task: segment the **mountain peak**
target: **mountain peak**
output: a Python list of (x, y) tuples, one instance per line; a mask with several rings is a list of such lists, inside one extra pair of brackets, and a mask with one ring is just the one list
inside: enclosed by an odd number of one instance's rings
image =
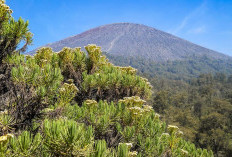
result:
[(60, 51), (64, 47), (72, 47), (70, 48), (79, 47), (83, 47), (89, 44), (96, 44), (102, 47), (102, 50), (109, 53), (113, 55), (128, 56), (136, 56), (154, 61), (180, 60), (193, 56), (203, 56), (205, 55), (211, 58), (218, 59), (224, 59), (228, 58), (228, 56), (212, 50), (202, 47), (170, 34), (142, 24), (126, 23), (114, 23), (97, 27), (76, 35), (44, 46), (52, 47), (54, 51)]

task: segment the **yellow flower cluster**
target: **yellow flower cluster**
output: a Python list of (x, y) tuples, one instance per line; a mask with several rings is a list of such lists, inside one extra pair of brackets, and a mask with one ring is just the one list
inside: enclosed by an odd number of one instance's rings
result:
[(98, 104), (97, 101), (93, 100), (86, 100), (85, 102), (87, 106), (92, 107), (92, 106), (96, 106)]
[(77, 93), (79, 91), (77, 87), (76, 88), (75, 84), (71, 83), (72, 84), (64, 83), (62, 88), (59, 89), (60, 94), (66, 95), (64, 94), (67, 93), (69, 91), (71, 91), (71, 93)]
[(101, 47), (99, 46), (94, 45), (96, 44), (87, 44), (89, 45), (85, 46), (85, 49), (89, 52), (87, 53), (91, 53), (88, 55), (94, 55), (92, 53), (102, 54), (101, 53)]
[(0, 0), (0, 13), (8, 12), (8, 13), (12, 14), (13, 12), (8, 5), (6, 5), (4, 0)]
[(99, 60), (102, 53), (101, 48), (100, 46), (96, 46), (95, 44), (90, 44), (86, 46), (85, 47), (86, 51), (87, 51), (90, 58), (93, 62), (97, 63)]
[(143, 105), (143, 108), (144, 112), (149, 112), (153, 110), (153, 107), (149, 105)]
[(43, 47), (36, 51), (36, 53), (34, 57), (37, 63), (41, 66), (43, 66), (47, 64), (45, 63), (49, 63), (51, 60), (53, 53), (52, 49), (48, 47)]
[(130, 66), (126, 67), (119, 67), (120, 70), (121, 68), (121, 70), (126, 72), (127, 74), (131, 74), (132, 75), (136, 74), (137, 70), (138, 69), (133, 68)]
[(183, 135), (183, 132), (179, 130), (180, 129), (176, 126), (172, 125), (168, 125), (168, 127), (167, 128), (171, 135), (172, 134), (174, 133), (176, 136), (180, 136), (179, 137)]
[(176, 126), (172, 125), (168, 125), (168, 127), (167, 128), (170, 133), (178, 131), (180, 129)]
[(126, 104), (127, 107), (135, 106), (142, 107), (143, 104), (147, 102), (146, 101), (141, 99), (139, 99), (141, 98), (137, 96), (133, 96), (131, 97), (124, 97), (124, 98), (119, 100), (119, 103), (123, 103)]
[(141, 107), (136, 107), (138, 106), (128, 108), (132, 113), (135, 117), (140, 116), (141, 116), (145, 113), (151, 112), (153, 109), (151, 106), (147, 105), (143, 105), (142, 109)]
[(155, 113), (155, 118), (158, 119), (160, 118), (160, 115), (157, 113)]
[(7, 115), (8, 114), (8, 110), (5, 109), (4, 111), (0, 111), (0, 115)]
[(142, 80), (145, 81), (149, 88), (153, 88), (153, 87), (147, 78), (141, 77)]
[[(67, 64), (72, 62), (74, 58), (74, 52), (73, 54), (74, 50), (73, 49), (66, 47), (64, 47), (59, 53), (58, 51), (58, 55), (61, 60), (62, 60), (62, 64)], [(80, 51), (80, 48), (77, 48), (75, 49)]]
[(5, 134), (7, 135), (0, 136), (0, 143), (3, 142), (5, 142), (9, 139), (14, 137), (14, 135), (12, 134)]
[(146, 105), (143, 104), (147, 102), (141, 99), (139, 99), (141, 98), (137, 96), (133, 96), (131, 97), (124, 97), (124, 99), (120, 99), (119, 101), (120, 103), (124, 103), (127, 107), (127, 108), (132, 114), (133, 118), (135, 118), (143, 116), (144, 113), (147, 113), (153, 111), (153, 110), (152, 106)]
[(74, 85), (76, 84), (70, 83), (72, 84), (66, 83), (64, 83), (62, 87), (59, 90), (59, 96), (60, 94), (59, 101), (60, 99), (59, 104), (61, 106), (67, 104), (74, 98), (77, 93), (78, 92), (79, 92), (78, 88)]
[(136, 106), (134, 107), (127, 108), (130, 110), (133, 115), (137, 117), (138, 116), (142, 116), (142, 113), (145, 111), (141, 108)]
[(46, 113), (54, 111), (55, 110), (50, 108), (46, 108), (42, 111)]
[(137, 151), (132, 151), (134, 152), (129, 152), (128, 155), (130, 157), (135, 157), (139, 154), (138, 153)]

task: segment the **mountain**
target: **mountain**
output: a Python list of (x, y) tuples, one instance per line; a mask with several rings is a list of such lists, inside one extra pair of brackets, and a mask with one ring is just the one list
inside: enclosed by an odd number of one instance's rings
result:
[[(89, 44), (96, 44), (102, 47), (102, 50), (112, 55), (131, 57), (138, 57), (142, 58), (146, 60), (155, 61), (167, 61), (182, 60), (191, 57), (195, 56), (199, 57), (202, 56), (206, 56), (213, 59), (228, 59), (228, 56), (220, 53), (197, 45), (165, 32), (141, 24), (125, 23), (117, 23), (113, 24), (110, 24), (91, 29), (80, 34), (49, 44), (45, 45), (47, 47), (52, 47), (54, 51), (60, 51), (64, 47), (72, 47), (70, 48), (78, 47), (82, 47)], [(34, 50), (32, 53), (36, 52)]]

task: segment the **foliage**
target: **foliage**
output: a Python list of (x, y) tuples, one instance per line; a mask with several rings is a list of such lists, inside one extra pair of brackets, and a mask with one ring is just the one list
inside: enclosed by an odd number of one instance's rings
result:
[(161, 118), (168, 123), (174, 124), (180, 127), (185, 132), (184, 136), (193, 142), (198, 146), (213, 150), (216, 155), (230, 156), (232, 147), (231, 142), (231, 106), (232, 108), (231, 93), (232, 88), (231, 85), (232, 63), (230, 58), (228, 56), (228, 60), (213, 59), (206, 56), (190, 56), (184, 60), (170, 61), (162, 63), (155, 63), (155, 62), (136, 57), (128, 57), (116, 56), (106, 53), (106, 55), (114, 64), (124, 66), (132, 66), (138, 69), (139, 74), (148, 78), (151, 83), (155, 88), (153, 88), (154, 93), (150, 102), (157, 113), (161, 114)]
[(91, 153), (91, 152), (93, 145), (93, 130), (91, 126), (87, 127), (86, 127), (82, 124), (78, 125), (75, 121), (71, 120), (67, 120), (61, 119), (59, 120), (53, 121), (45, 120), (44, 123), (43, 131), (45, 136), (44, 142), (46, 151), (47, 152), (53, 156), (86, 156)]
[(70, 101), (74, 98), (78, 91), (77, 87), (72, 83), (68, 84), (69, 83), (64, 83), (60, 89), (59, 90), (59, 96), (58, 100), (59, 100), (58, 102), (59, 106), (67, 105)]
[(220, 73), (231, 74), (232, 72), (232, 60), (228, 56), (228, 60), (224, 59), (213, 59), (209, 57), (205, 56), (190, 56), (184, 59), (185, 60), (180, 60), (161, 62), (156, 62), (148, 60), (143, 58), (130, 56), (130, 57), (121, 56), (117, 56), (106, 53), (107, 58), (108, 57), (110, 61), (116, 65), (123, 66), (131, 66), (138, 69), (139, 74), (143, 74), (142, 75), (147, 77), (148, 78), (153, 78), (177, 80), (184, 80), (189, 81), (190, 79), (198, 77), (201, 74), (206, 73), (210, 73), (214, 74), (220, 72)]
[(0, 64), (2, 64), (3, 59), (8, 55), (12, 54), (14, 52), (21, 41), (24, 41), (25, 43), (22, 48), (18, 49), (19, 52), (27, 50), (26, 49), (27, 45), (31, 44), (32, 40), (32, 35), (29, 31), (28, 26), (28, 21), (26, 22), (21, 18), (17, 21), (13, 18), (11, 17), (12, 11), (5, 3), (4, 0), (1, 0), (0, 3), (0, 52)]
[[(178, 127), (169, 125), (166, 128), (166, 124), (159, 119), (160, 115), (155, 112), (152, 107), (148, 104), (152, 86), (146, 79), (135, 74), (137, 70), (131, 67), (118, 67), (110, 63), (106, 57), (102, 55), (101, 48), (95, 45), (88, 45), (85, 47), (87, 54), (79, 48), (65, 48), (59, 52), (55, 53), (51, 48), (40, 48), (34, 56), (25, 56), (12, 52), (16, 49), (9, 49), (8, 56), (3, 58), (7, 65), (12, 67), (9, 76), (11, 89), (9, 92), (9, 101), (1, 107), (4, 109), (0, 114), (0, 152), (1, 156), (17, 156), (21, 157), (38, 156), (52, 157), (59, 156), (66, 157), (81, 156), (98, 157), (111, 156), (115, 157), (156, 156), (202, 156), (209, 157), (213, 156), (212, 151), (204, 149), (196, 148), (194, 144), (188, 142), (182, 138), (182, 133)], [(15, 41), (17, 45), (20, 40), (26, 40), (26, 45), (30, 43), (30, 34), (27, 30), (27, 24), (20, 20), (11, 26), (18, 31), (18, 37)], [(203, 93), (207, 95), (207, 102), (211, 102), (210, 97), (206, 94), (210, 91), (207, 87)], [(209, 118), (204, 118), (206, 123), (216, 117), (213, 115)], [(4, 10), (5, 4), (1, 1), (1, 11)], [(214, 126), (220, 128), (220, 120)], [(207, 129), (211, 130), (210, 125), (203, 125), (200, 127), (208, 126)], [(177, 99), (180, 100), (186, 96), (183, 95)], [(176, 106), (180, 106), (178, 101), (176, 101)], [(223, 80), (222, 76), (219, 80)]]
[(103, 57), (100, 47), (93, 45), (89, 45), (85, 47), (88, 54), (88, 56), (79, 48), (69, 49), (71, 48), (65, 48), (57, 54), (59, 64), (65, 79), (73, 79), (74, 84), (76, 85), (79, 90), (80, 95), (79, 93), (76, 97), (76, 101), (79, 103), (87, 99), (95, 98), (96, 100), (105, 99), (109, 101), (121, 99), (125, 96), (137, 95), (143, 98), (148, 98), (151, 92), (151, 87), (148, 82), (144, 79), (140, 77), (136, 76), (135, 69), (131, 68), (121, 67), (117, 67), (108, 62), (108, 61), (104, 55)]
[(11, 71), (11, 79), (13, 82), (12, 86), (13, 92), (11, 98), (11, 102), (8, 102), (8, 104), (5, 104), (5, 107), (8, 111), (14, 120), (17, 124), (14, 127), (17, 129), (26, 125), (31, 125), (33, 119), (38, 117), (41, 115), (41, 111), (46, 107), (51, 104), (56, 102), (57, 97), (59, 88), (63, 79), (60, 68), (55, 65), (51, 63), (47, 63), (42, 66), (38, 65), (40, 64), (37, 60), (36, 54), (35, 57), (24, 57), (24, 55), (15, 54), (7, 57), (6, 61), (14, 66)]
[(145, 114), (135, 121), (129, 121), (132, 119), (131, 112), (124, 103), (112, 104), (114, 103), (109, 104), (106, 102), (101, 101), (91, 108), (84, 103), (81, 107), (77, 105), (72, 106), (68, 105), (65, 110), (64, 115), (69, 115), (66, 118), (62, 116), (58, 119), (54, 120), (44, 119), (40, 131), (33, 136), (30, 132), (24, 131), (17, 137), (13, 137), (12, 139), (5, 143), (6, 148), (3, 150), (13, 156), (37, 156), (41, 154), (44, 156), (109, 156), (122, 157), (126, 156), (130, 157), (137, 156), (157, 156), (168, 155), (177, 156), (186, 153), (190, 156), (212, 156), (212, 152), (207, 152), (206, 150), (196, 149), (194, 145), (182, 139), (181, 137), (183, 133), (175, 126), (168, 126), (166, 131), (166, 127), (165, 123), (161, 122), (152, 109), (149, 113)]
[(12, 138), (12, 139), (9, 144), (11, 149), (11, 155), (14, 156), (34, 156), (35, 154), (39, 154), (41, 150), (39, 149), (41, 145), (42, 137), (39, 133), (34, 136), (29, 132), (27, 131), (25, 131), (21, 133), (21, 135), (16, 138)]
[(153, 86), (156, 86), (156, 91), (153, 97), (153, 106), (158, 113), (162, 114), (162, 119), (168, 123), (177, 124), (186, 134), (184, 134), (185, 138), (189, 139), (197, 145), (201, 147), (208, 148), (212, 149), (216, 155), (230, 156), (232, 148), (231, 145), (231, 139), (232, 135), (231, 128), (231, 119), (232, 99), (231, 94), (232, 86), (230, 78), (232, 76), (227, 76), (222, 73), (218, 73), (214, 75), (210, 74), (201, 74), (197, 79), (192, 79), (188, 82), (180, 81), (152, 79)]

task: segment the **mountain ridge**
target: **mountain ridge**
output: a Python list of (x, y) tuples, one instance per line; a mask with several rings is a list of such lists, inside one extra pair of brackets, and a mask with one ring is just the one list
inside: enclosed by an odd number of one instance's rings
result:
[(56, 42), (45, 45), (45, 47), (51, 47), (55, 51), (60, 51), (64, 47), (72, 47), (70, 48), (78, 47), (82, 47), (88, 44), (96, 44), (102, 47), (102, 50), (109, 53), (113, 55), (126, 56), (137, 56), (155, 61), (182, 60), (192, 56), (202, 56), (206, 55), (211, 58), (216, 59), (226, 59), (231, 57), (221, 53), (211, 50), (190, 42), (184, 39), (177, 37), (173, 35), (151, 27), (142, 24), (126, 23), (114, 23), (104, 25), (90, 29), (84, 32), (64, 39)]

